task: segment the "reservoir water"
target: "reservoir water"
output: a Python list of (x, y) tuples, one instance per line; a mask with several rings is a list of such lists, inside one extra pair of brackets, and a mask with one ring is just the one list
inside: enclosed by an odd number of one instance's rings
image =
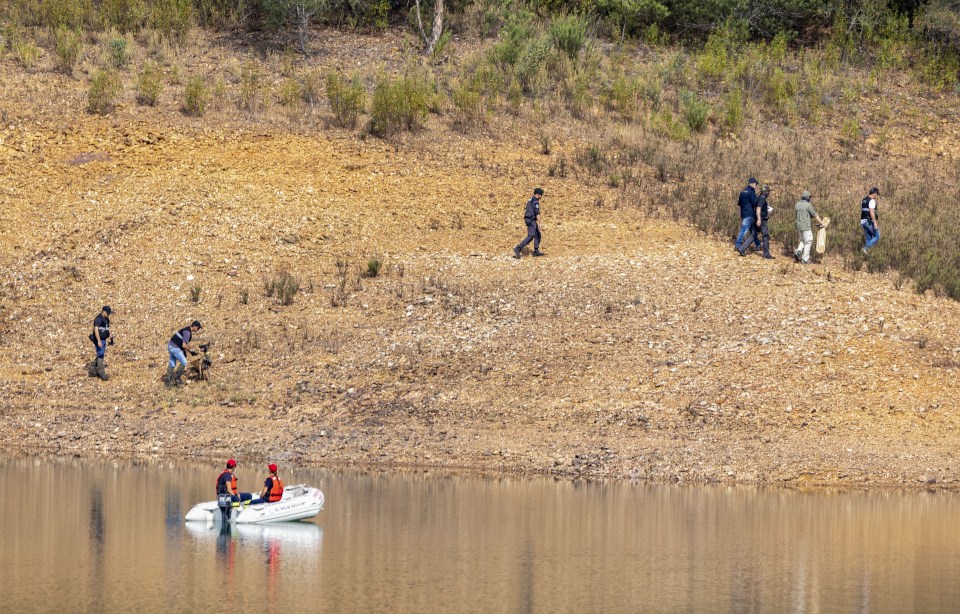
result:
[[(530, 612), (960, 612), (960, 495), (940, 492), (833, 492), (722, 486), (682, 486), (476, 477), (437, 472), (337, 471), (281, 466), (280, 473), (286, 484), (305, 483), (322, 488), (327, 507), (312, 521), (218, 531), (218, 527), (182, 521), (192, 503), (211, 499), (220, 466), (195, 462), (90, 460), (0, 455), (0, 551), (3, 611), (19, 612)], [(239, 464), (240, 490), (256, 490), (265, 475), (260, 463)]]

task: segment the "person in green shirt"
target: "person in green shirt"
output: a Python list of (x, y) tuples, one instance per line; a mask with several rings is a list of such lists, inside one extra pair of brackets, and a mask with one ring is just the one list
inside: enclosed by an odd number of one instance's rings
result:
[(815, 221), (819, 227), (823, 227), (823, 222), (811, 204), (811, 195), (809, 191), (804, 191), (801, 196), (801, 200), (795, 204), (796, 216), (796, 227), (800, 241), (794, 253), (796, 260), (803, 264), (809, 264), (810, 260), (810, 251), (813, 240), (813, 236), (811, 220)]

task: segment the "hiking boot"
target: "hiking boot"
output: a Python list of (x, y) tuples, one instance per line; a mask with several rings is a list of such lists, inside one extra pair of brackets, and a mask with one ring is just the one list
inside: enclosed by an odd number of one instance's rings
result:
[(747, 251), (738, 249), (737, 251), (739, 255), (739, 256), (744, 257), (746, 256), (746, 252)]
[(516, 260), (521, 258), (521, 251), (519, 247), (515, 246), (513, 249), (513, 256)]
[(106, 372), (106, 366), (105, 362), (103, 358), (97, 358), (95, 362), (96, 370), (96, 375), (103, 381), (109, 381), (109, 376)]
[(92, 360), (88, 365), (88, 376), (93, 377), (97, 377), (97, 375), (96, 360)]
[(540, 257), (545, 255), (544, 253), (539, 250), (535, 250), (533, 253), (533, 256), (536, 257)]
[(802, 262), (802, 255), (801, 257), (802, 252), (799, 250), (795, 250), (794, 253), (795, 260), (798, 262)]
[(764, 259), (774, 259), (776, 258), (769, 254), (766, 254), (761, 257)]
[(174, 375), (174, 368), (169, 366), (168, 366), (167, 370), (163, 378), (163, 382), (165, 387), (169, 388), (174, 385), (173, 381)]

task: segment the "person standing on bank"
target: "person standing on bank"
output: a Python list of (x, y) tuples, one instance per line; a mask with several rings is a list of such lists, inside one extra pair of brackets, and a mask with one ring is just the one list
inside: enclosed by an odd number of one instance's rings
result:
[(237, 465), (237, 460), (231, 459), (226, 462), (226, 467), (217, 478), (216, 485), (216, 491), (218, 496), (222, 494), (230, 495), (231, 499), (234, 503), (240, 503), (252, 500), (252, 493), (247, 493), (239, 492), (238, 487), (238, 481), (233, 472)]
[[(757, 221), (756, 213), (757, 203), (757, 195), (756, 190), (758, 183), (757, 179), (751, 177), (748, 181), (748, 186), (742, 190), (738, 198), (738, 204), (741, 220), (741, 224), (734, 247), (739, 251), (746, 252), (747, 247), (749, 247), (749, 240), (745, 244), (745, 239), (753, 228)], [(754, 236), (756, 247), (758, 250), (761, 246), (759, 237)]]
[(276, 464), (272, 463), (268, 465), (269, 475), (265, 480), (263, 488), (258, 498), (251, 501), (251, 505), (256, 504), (279, 502), (282, 498), (283, 492), (283, 484), (277, 474), (278, 469)]
[(539, 223), (540, 213), (540, 201), (544, 193), (543, 189), (538, 187), (533, 191), (533, 196), (527, 203), (524, 215), (524, 221), (527, 227), (527, 237), (513, 248), (514, 258), (520, 259), (523, 248), (532, 241), (534, 242), (534, 249), (533, 256), (537, 257), (545, 255), (539, 249), (542, 237)]
[(194, 334), (203, 327), (198, 320), (194, 320), (189, 326), (179, 330), (170, 339), (167, 346), (169, 357), (168, 369), (164, 377), (164, 382), (167, 387), (182, 384), (181, 377), (186, 369), (187, 363), (184, 351), (190, 352), (191, 356), (197, 354), (190, 344)]
[(867, 196), (861, 201), (861, 223), (865, 236), (865, 244), (862, 250), (864, 254), (868, 254), (868, 250), (878, 243), (880, 236), (878, 221), (877, 204), (877, 200), (880, 195), (878, 187), (872, 187)]
[[(755, 211), (755, 222), (751, 228), (750, 234), (743, 244), (748, 246), (752, 241), (758, 241), (761, 235), (762, 239), (763, 258), (768, 259), (775, 258), (770, 254), (769, 247), (769, 230), (768, 219), (771, 208), (768, 204), (767, 199), (770, 193), (771, 189), (768, 185), (764, 185), (757, 199), (757, 205)], [(746, 256), (746, 248), (742, 247), (739, 251), (741, 256)]]
[(811, 195), (809, 191), (804, 191), (801, 196), (801, 200), (797, 202), (795, 206), (796, 216), (796, 227), (800, 240), (798, 245), (794, 253), (797, 261), (803, 264), (810, 264), (810, 251), (813, 240), (813, 236), (811, 220), (815, 220), (819, 227), (824, 226), (823, 222), (811, 204)]
[(96, 350), (96, 357), (90, 364), (88, 368), (88, 374), (92, 377), (98, 377), (104, 381), (108, 380), (109, 376), (106, 372), (105, 353), (107, 344), (113, 344), (113, 339), (110, 332), (110, 322), (109, 317), (112, 313), (111, 307), (107, 306), (103, 306), (100, 313), (96, 316), (93, 325), (93, 331), (88, 337), (95, 346)]

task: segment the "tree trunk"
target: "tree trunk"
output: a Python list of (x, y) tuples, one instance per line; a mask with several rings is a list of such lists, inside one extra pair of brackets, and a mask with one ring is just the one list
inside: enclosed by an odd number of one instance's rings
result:
[(443, 0), (435, 0), (435, 13), (431, 37), (427, 48), (425, 51), (425, 55), (430, 55), (433, 53), (442, 33), (443, 11)]

